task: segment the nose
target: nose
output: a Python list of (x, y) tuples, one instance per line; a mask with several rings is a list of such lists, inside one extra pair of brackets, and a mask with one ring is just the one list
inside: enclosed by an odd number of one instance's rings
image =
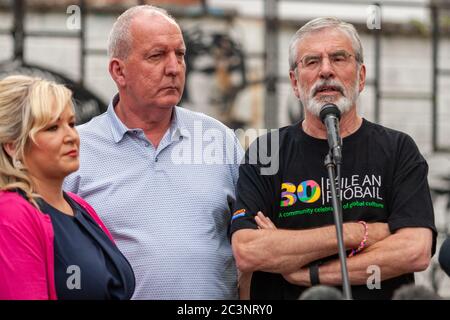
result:
[(327, 57), (323, 57), (321, 61), (319, 73), (320, 78), (325, 79), (333, 78), (335, 75), (334, 69), (329, 58)]
[(66, 131), (64, 137), (64, 142), (67, 143), (77, 143), (78, 140), (79, 142), (79, 136), (78, 132), (75, 127), (69, 126), (69, 124), (66, 128)]
[(179, 57), (178, 58), (175, 52), (172, 52), (168, 55), (165, 68), (166, 74), (167, 75), (171, 76), (175, 76), (179, 74), (180, 72), (180, 65), (182, 62)]

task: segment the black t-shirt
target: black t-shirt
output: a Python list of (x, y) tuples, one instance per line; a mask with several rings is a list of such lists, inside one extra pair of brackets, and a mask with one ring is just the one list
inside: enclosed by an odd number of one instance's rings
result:
[[(247, 228), (256, 229), (255, 214), (260, 211), (270, 218), (277, 227), (283, 229), (304, 229), (320, 227), (334, 224), (330, 186), (327, 170), (324, 165), (325, 156), (328, 152), (327, 140), (317, 139), (305, 134), (300, 123), (279, 129), (279, 147), (274, 144), (278, 139), (273, 133), (258, 139), (253, 146), (258, 148), (250, 147), (241, 166), (237, 189), (237, 198), (230, 233)], [(427, 179), (428, 166), (411, 137), (403, 133), (363, 120), (361, 127), (353, 134), (343, 139), (343, 163), (341, 175), (342, 186), (341, 193), (344, 222), (363, 220), (367, 222), (387, 222), (392, 233), (401, 228), (408, 227), (429, 227), (434, 233), (433, 248), (434, 252), (436, 234), (433, 209)], [(256, 299), (296, 299), (307, 288), (290, 284), (279, 274), (256, 271), (253, 275), (251, 286), (251, 298)], [(414, 281), (414, 274), (406, 274), (401, 276), (381, 282), (381, 289), (370, 289), (365, 285), (351, 286), (354, 299), (390, 299), (394, 290), (400, 286)], [(277, 156), (279, 168), (274, 174), (261, 174), (262, 170), (270, 168), (266, 173), (276, 168)], [(271, 158), (269, 163), (265, 157), (266, 149)]]

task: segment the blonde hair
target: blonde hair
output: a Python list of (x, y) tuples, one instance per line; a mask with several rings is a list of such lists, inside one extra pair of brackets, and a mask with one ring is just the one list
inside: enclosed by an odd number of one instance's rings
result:
[[(35, 201), (39, 196), (35, 191), (26, 168), (22, 165), (25, 154), (25, 150), (30, 140), (34, 142), (36, 133), (58, 118), (69, 103), (72, 107), (72, 92), (64, 86), (48, 80), (22, 75), (11, 75), (0, 81), (0, 190), (10, 190), (21, 189), (32, 204), (38, 207)], [(11, 143), (15, 151), (14, 158), (5, 151), (5, 144)]]

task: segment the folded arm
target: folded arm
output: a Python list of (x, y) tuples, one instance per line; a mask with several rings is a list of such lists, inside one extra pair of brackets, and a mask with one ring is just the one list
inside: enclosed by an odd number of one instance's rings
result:
[[(233, 252), (239, 269), (243, 272), (252, 272), (256, 270), (277, 273), (290, 273), (295, 271), (315, 260), (330, 256), (337, 253), (337, 244), (335, 226), (326, 226), (326, 227), (304, 230), (285, 230), (272, 228), (252, 229), (244, 229), (236, 231), (232, 237), (232, 242)], [(346, 248), (353, 248), (358, 246), (364, 235), (364, 227), (358, 223), (345, 223), (343, 228), (344, 232), (344, 244)], [(386, 224), (382, 223), (369, 224), (371, 230), (368, 241), (369, 246), (388, 236), (389, 232)], [(264, 219), (264, 216), (259, 213), (257, 219)]]
[[(368, 279), (376, 269), (369, 268), (373, 266), (380, 270), (380, 281), (406, 274), (425, 270), (428, 266), (431, 258), (432, 238), (432, 231), (427, 228), (402, 228), (385, 239), (378, 242), (352, 257), (347, 259), (349, 278), (351, 285), (365, 285)], [(319, 275), (320, 283), (326, 285), (342, 285), (342, 279), (339, 258), (319, 266)], [(285, 279), (294, 284), (306, 286), (311, 285), (310, 281), (308, 268), (303, 268), (297, 272), (284, 274)]]

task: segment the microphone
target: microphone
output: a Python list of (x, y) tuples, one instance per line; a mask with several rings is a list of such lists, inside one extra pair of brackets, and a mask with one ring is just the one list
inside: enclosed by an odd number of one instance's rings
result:
[(327, 130), (327, 137), (329, 146), (333, 157), (336, 164), (341, 164), (342, 160), (342, 140), (340, 136), (339, 127), (339, 123), (341, 112), (335, 104), (330, 103), (323, 105), (319, 115)]
[[(342, 140), (339, 131), (339, 123), (341, 112), (335, 104), (327, 103), (321, 107), (319, 115), (327, 130), (327, 137), (330, 151), (325, 157), (324, 163), (328, 173), (332, 198), (333, 212), (334, 220), (336, 229), (336, 233), (338, 245), (338, 251), (341, 269), (344, 295), (345, 299), (351, 300), (352, 296), (348, 273), (343, 235), (343, 226), (341, 194), (341, 183), (342, 183), (340, 170), (342, 163)], [(337, 170), (337, 176), (335, 173)]]

